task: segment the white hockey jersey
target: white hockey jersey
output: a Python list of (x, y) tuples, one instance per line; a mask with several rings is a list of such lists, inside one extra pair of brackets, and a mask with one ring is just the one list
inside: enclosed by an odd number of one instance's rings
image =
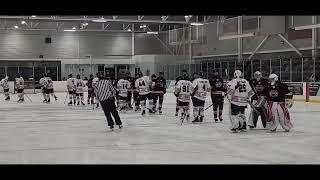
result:
[(76, 90), (75, 78), (68, 78), (66, 82), (68, 91), (72, 91)]
[(9, 89), (9, 85), (8, 80), (7, 78), (3, 78), (0, 82), (0, 84), (3, 88), (4, 89)]
[(42, 77), (39, 81), (39, 83), (40, 87), (44, 87), (44, 85), (45, 77)]
[(190, 81), (186, 80), (179, 80), (176, 85), (175, 88), (175, 93), (180, 95), (178, 95), (178, 100), (182, 102), (190, 102), (190, 98), (192, 90), (192, 83)]
[(24, 81), (23, 77), (19, 77), (21, 78), (15, 78), (15, 88), (18, 89), (24, 89)]
[(145, 95), (150, 93), (150, 87), (152, 82), (151, 81), (149, 77), (148, 76), (144, 76), (142, 77), (137, 79), (135, 83), (136, 90), (139, 92), (139, 95)]
[(198, 78), (194, 80), (192, 84), (192, 90), (195, 91), (194, 96), (196, 98), (200, 100), (204, 101), (206, 100), (207, 92), (210, 92), (211, 88), (209, 81), (209, 80), (201, 78)]
[(85, 84), (83, 80), (81, 79), (75, 79), (76, 91), (76, 93), (83, 93), (83, 89), (85, 86)]
[(123, 79), (120, 79), (117, 84), (117, 91), (119, 92), (119, 96), (123, 97), (127, 97), (128, 95), (128, 91), (131, 87), (131, 83), (127, 80)]
[(45, 77), (44, 80), (43, 84), (46, 89), (53, 89), (53, 82), (51, 78), (49, 77)]
[(239, 106), (246, 106), (248, 102), (248, 98), (250, 98), (252, 97), (254, 93), (248, 81), (242, 78), (238, 79), (232, 79), (228, 84), (227, 88), (228, 98), (231, 102), (233, 104)]

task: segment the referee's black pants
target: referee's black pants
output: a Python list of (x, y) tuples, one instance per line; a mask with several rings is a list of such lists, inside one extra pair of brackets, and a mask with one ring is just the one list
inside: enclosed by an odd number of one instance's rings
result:
[(113, 117), (114, 117), (116, 125), (122, 125), (122, 123), (119, 116), (118, 112), (115, 105), (115, 101), (114, 97), (106, 100), (100, 101), (102, 108), (107, 119), (108, 126), (114, 126), (114, 122), (111, 116), (111, 113)]

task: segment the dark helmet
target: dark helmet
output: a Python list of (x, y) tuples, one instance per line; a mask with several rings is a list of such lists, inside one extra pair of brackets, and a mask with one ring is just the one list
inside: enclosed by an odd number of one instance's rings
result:
[(156, 79), (157, 78), (155, 74), (152, 74), (151, 77), (152, 79)]
[(76, 75), (76, 79), (80, 79), (80, 75)]
[(68, 78), (72, 78), (72, 76), (74, 75), (70, 74), (69, 73)]
[(93, 78), (93, 74), (90, 74), (90, 78)]
[(140, 70), (138, 73), (139, 78), (140, 77), (144, 76), (143, 75), (143, 74)]
[(204, 73), (205, 72), (201, 71), (199, 73), (200, 78), (203, 78), (204, 77)]

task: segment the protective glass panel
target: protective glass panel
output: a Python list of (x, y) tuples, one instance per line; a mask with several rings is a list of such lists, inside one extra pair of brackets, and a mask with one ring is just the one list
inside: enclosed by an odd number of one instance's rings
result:
[(305, 57), (307, 58), (303, 58), (303, 81), (308, 81), (306, 80), (314, 81), (314, 60), (310, 57)]
[(270, 74), (270, 60), (262, 60), (261, 63), (261, 72), (263, 77), (268, 78)]
[(291, 81), (290, 78), (290, 59), (281, 59), (281, 80), (287, 82)]
[(292, 81), (295, 82), (301, 82), (302, 80), (302, 59), (300, 58), (293, 58), (292, 61)]

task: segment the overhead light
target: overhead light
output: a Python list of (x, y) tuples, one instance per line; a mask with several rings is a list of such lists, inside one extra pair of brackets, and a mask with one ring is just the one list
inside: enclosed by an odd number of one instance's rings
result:
[(197, 26), (205, 25), (203, 23), (193, 22), (191, 23), (190, 24), (190, 25)]
[(37, 16), (33, 15), (30, 17), (34, 18)]
[(131, 32), (131, 29), (129, 27), (128, 31)]
[(149, 32), (146, 33), (148, 34), (158, 34), (158, 32), (149, 31)]
[(66, 29), (63, 31), (70, 32), (75, 32), (77, 30), (73, 29)]
[(91, 21), (94, 22), (102, 22), (103, 23), (108, 21), (103, 18), (100, 19), (95, 19)]
[(71, 28), (74, 30), (77, 28), (75, 27)]
[(224, 36), (219, 37), (219, 40), (233, 39), (237, 38), (241, 38), (246, 37), (255, 36), (255, 33), (249, 33), (245, 34), (240, 34), (236, 35)]
[(302, 30), (316, 28), (320, 28), (320, 24), (314, 24), (312, 25), (300, 26), (293, 28), (296, 30)]
[(140, 28), (146, 28), (146, 27), (145, 23), (144, 25), (140, 25)]
[(26, 21), (23, 20), (22, 22), (21, 20), (21, 24), (26, 24)]
[(13, 27), (16, 29), (20, 28), (16, 25)]

